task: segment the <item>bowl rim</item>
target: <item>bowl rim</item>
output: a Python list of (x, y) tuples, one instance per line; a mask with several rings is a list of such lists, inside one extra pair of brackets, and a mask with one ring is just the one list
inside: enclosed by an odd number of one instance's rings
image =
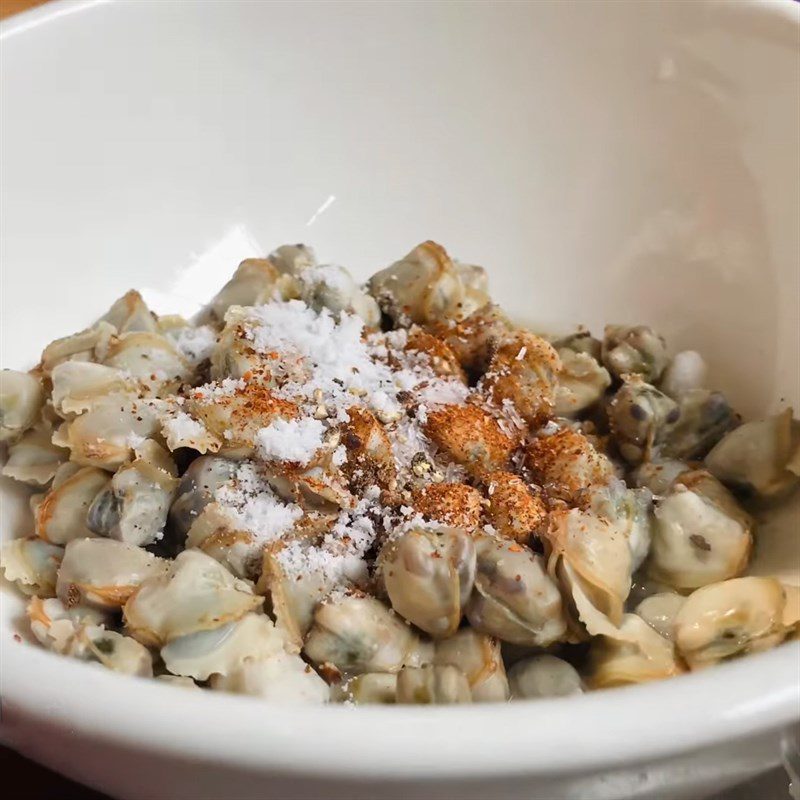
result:
[[(269, 706), (251, 698), (207, 692), (184, 692), (158, 682), (122, 676), (15, 641), (6, 629), (0, 643), (0, 686), (4, 715), (1, 728), (11, 744), (28, 723), (40, 724), (136, 750), (224, 763), (255, 771), (393, 779), (416, 777), (472, 777), (496, 774), (521, 775), (570, 772), (625, 765), (651, 758), (662, 758), (787, 727), (800, 721), (800, 642), (789, 642), (771, 651), (666, 681), (587, 694), (579, 697), (495, 704), (425, 708), (367, 706), (356, 709), (339, 705), (321, 707)], [(109, 4), (116, 0), (58, 0), (0, 21), (0, 41), (22, 34), (66, 16)], [(743, 5), (800, 24), (800, 6), (790, 0), (747, 0)], [(644, 712), (659, 736), (643, 736), (641, 718)], [(309, 759), (308, 743), (311, 736), (318, 745)]]
[[(706, 670), (648, 684), (605, 690), (567, 698), (420, 709), (414, 706), (283, 706), (223, 693), (185, 691), (147, 679), (128, 677), (42, 650), (37, 646), (4, 637), (0, 654), (3, 665), (0, 687), (4, 703), (3, 733), (13, 745), (17, 728), (32, 722), (131, 749), (224, 763), (255, 771), (275, 771), (293, 774), (394, 778), (423, 777), (479, 777), (501, 772), (505, 775), (550, 774), (620, 766), (656, 758), (663, 758), (792, 726), (800, 720), (800, 642), (787, 642), (775, 649)], [(642, 713), (659, 736), (642, 736)], [(324, 742), (309, 759), (308, 743), (312, 735), (314, 743)]]

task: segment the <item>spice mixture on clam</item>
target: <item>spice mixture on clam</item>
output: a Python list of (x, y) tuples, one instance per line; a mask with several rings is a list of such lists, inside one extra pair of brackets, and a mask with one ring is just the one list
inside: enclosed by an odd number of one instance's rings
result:
[(4, 544), (0, 561), (5, 577), (27, 596), (31, 638), (56, 653), (180, 687), (239, 693), (274, 703), (449, 704), (558, 697), (675, 676), (778, 645), (800, 630), (800, 590), (773, 575), (747, 576), (763, 505), (782, 502), (800, 484), (800, 424), (789, 409), (746, 423), (708, 381), (706, 363), (694, 349), (671, 355), (664, 337), (646, 325), (608, 325), (600, 339), (584, 329), (554, 337), (515, 325), (491, 299), (485, 270), (455, 260), (438, 244), (428, 240), (360, 285), (343, 266), (318, 263), (312, 248), (298, 243), (244, 262), (195, 320), (155, 315), (136, 291), (127, 292), (95, 325), (47, 345), (38, 366), (27, 372), (3, 370), (0, 391), (0, 438), (7, 452), (2, 474), (30, 487), (31, 518), (23, 537)]

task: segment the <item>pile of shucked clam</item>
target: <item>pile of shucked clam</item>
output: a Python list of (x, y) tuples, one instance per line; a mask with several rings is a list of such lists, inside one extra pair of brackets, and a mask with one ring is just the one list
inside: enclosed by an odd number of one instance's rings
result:
[(29, 597), (30, 633), (47, 649), (127, 674), (287, 703), (467, 703), (564, 695), (670, 677), (775, 646), (799, 634), (800, 590), (771, 577), (745, 577), (759, 535), (750, 512), (785, 500), (800, 482), (800, 426), (790, 411), (743, 423), (722, 394), (705, 385), (706, 366), (694, 350), (670, 355), (662, 337), (648, 326), (607, 325), (601, 341), (582, 328), (568, 336), (537, 335), (512, 323), (489, 297), (484, 269), (452, 260), (436, 243), (427, 241), (360, 287), (342, 267), (318, 264), (310, 247), (284, 245), (265, 259), (248, 259), (194, 321), (152, 314), (138, 292), (130, 291), (90, 328), (47, 345), (34, 370), (2, 372), (0, 436), (8, 451), (2, 474), (32, 487), (30, 536), (9, 541), (1, 548), (4, 576)]

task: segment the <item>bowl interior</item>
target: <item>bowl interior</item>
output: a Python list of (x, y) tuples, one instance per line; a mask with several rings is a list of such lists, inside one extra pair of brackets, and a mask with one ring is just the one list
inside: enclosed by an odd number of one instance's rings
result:
[[(323, 259), (347, 265), (361, 278), (386, 265), (426, 238), (436, 239), (462, 260), (487, 266), (495, 297), (511, 314), (540, 328), (569, 328), (580, 322), (600, 331), (605, 322), (648, 322), (664, 333), (672, 349), (698, 348), (712, 365), (712, 381), (749, 417), (800, 402), (798, 171), (800, 63), (796, 46), (798, 8), (792, 4), (638, 3), (581, 4), (539, 3), (460, 4), (167, 2), (56, 4), (55, 10), (13, 20), (3, 27), (0, 111), (2, 308), (0, 355), (4, 367), (29, 367), (49, 340), (86, 326), (128, 288), (140, 288), (156, 311), (190, 314), (224, 282), (239, 260), (291, 240), (311, 243)], [(798, 550), (781, 550), (798, 518), (788, 505), (763, 528), (757, 570), (788, 570), (798, 563)], [(2, 536), (25, 532), (24, 493), (3, 482)], [(6, 622), (18, 614), (22, 604), (3, 595), (2, 612)]]

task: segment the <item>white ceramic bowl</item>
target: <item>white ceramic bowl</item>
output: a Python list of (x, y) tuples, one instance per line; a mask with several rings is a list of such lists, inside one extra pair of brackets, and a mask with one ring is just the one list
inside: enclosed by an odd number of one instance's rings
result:
[[(364, 276), (430, 236), (456, 254), (490, 268), (495, 295), (512, 314), (546, 324), (648, 321), (664, 331), (673, 347), (700, 347), (713, 365), (713, 379), (748, 416), (800, 401), (798, 342), (798, 93), (800, 89), (796, 3), (298, 3), (162, 2), (56, 3), (6, 22), (2, 29), (2, 366), (29, 367), (48, 340), (84, 326), (130, 285), (144, 289), (157, 310), (190, 312), (221, 284), (239, 259), (299, 239)], [(779, 761), (781, 736), (800, 718), (800, 644), (668, 682), (556, 701), (456, 708), (281, 709), (237, 697), (194, 693), (125, 678), (45, 653), (13, 639), (23, 604), (5, 591), (2, 600), (3, 733), (18, 749), (67, 774), (124, 798), (393, 798), (698, 798)], [(797, 575), (798, 551), (777, 546), (797, 539), (797, 517), (786, 508), (761, 532), (756, 570)], [(22, 495), (4, 485), (3, 536), (25, 529)]]

